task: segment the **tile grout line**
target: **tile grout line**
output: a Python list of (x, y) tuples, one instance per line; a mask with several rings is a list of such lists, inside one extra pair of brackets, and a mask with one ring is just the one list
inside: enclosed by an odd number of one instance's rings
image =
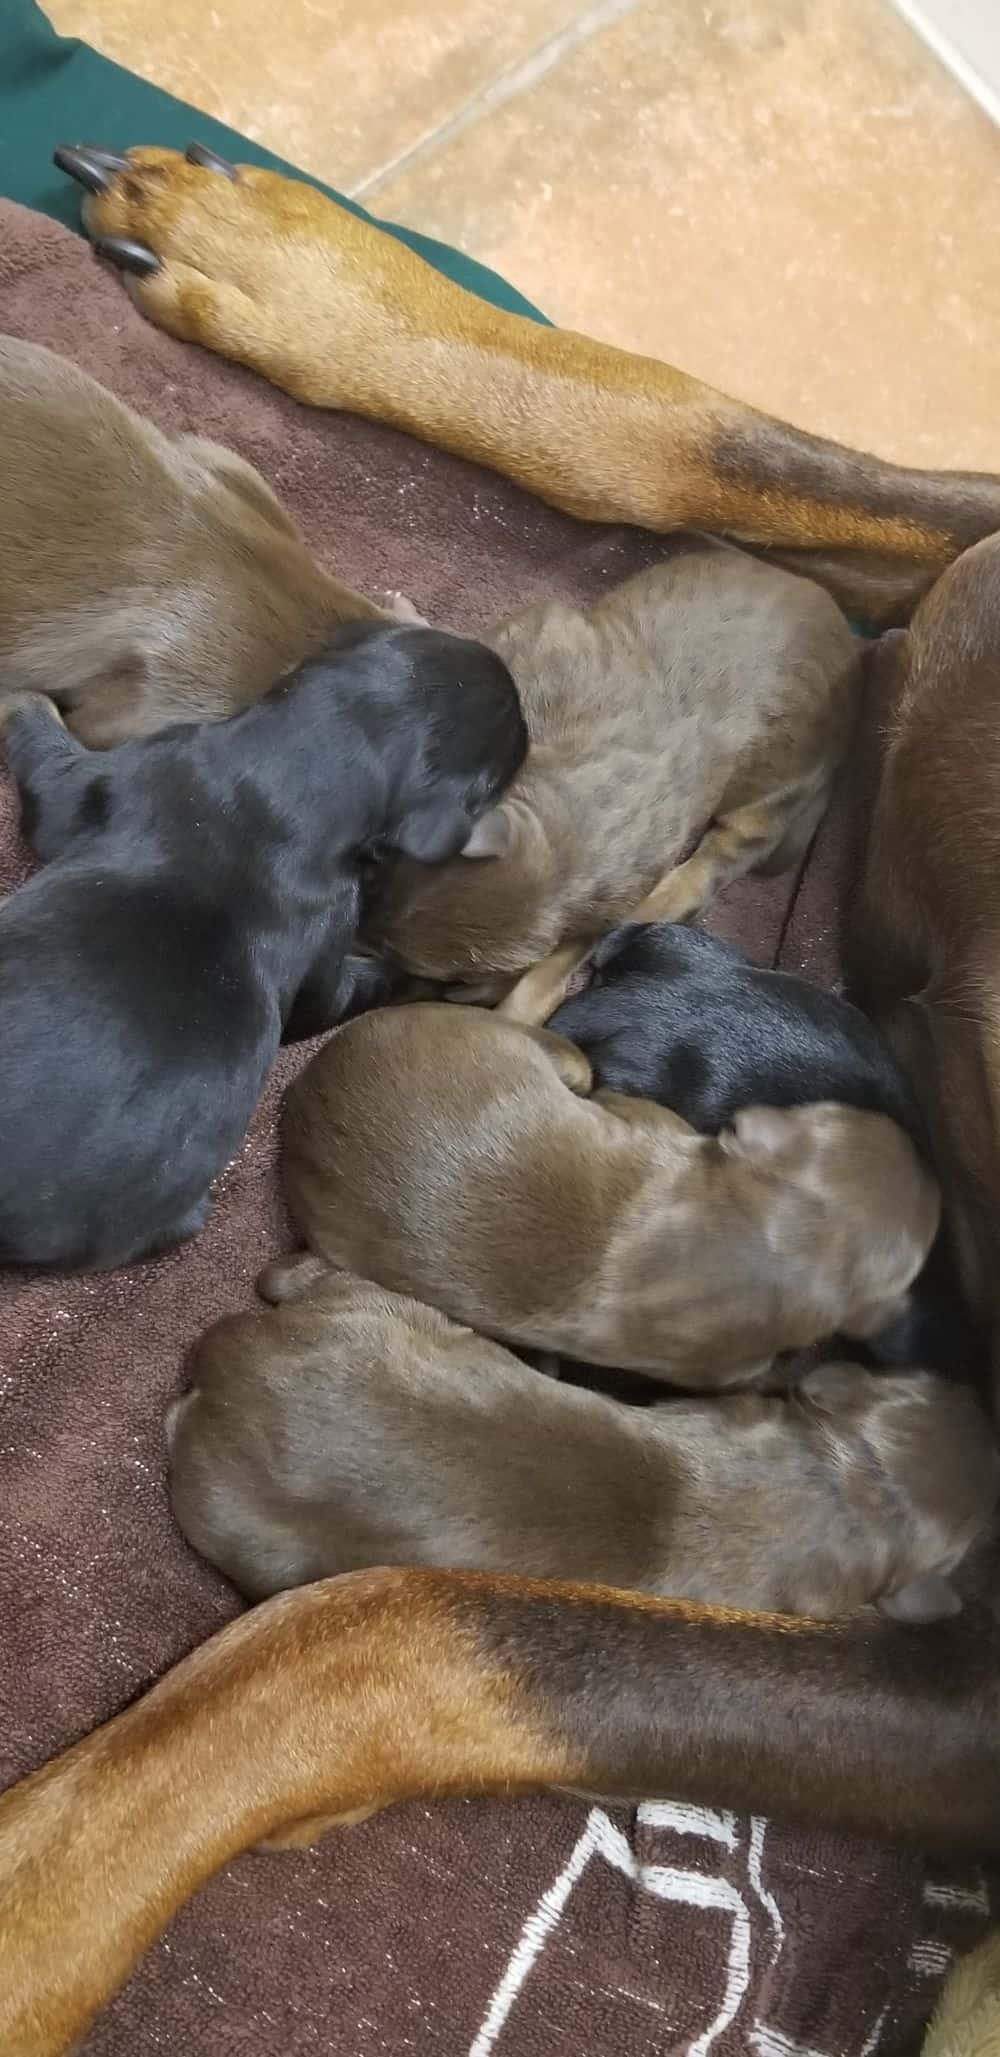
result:
[(391, 178), (410, 168), (484, 116), (489, 115), (534, 84), (582, 44), (635, 9), (640, 0), (594, 0), (592, 4), (563, 29), (554, 32), (524, 58), (513, 61), (450, 116), (348, 189), (350, 199), (366, 200)]

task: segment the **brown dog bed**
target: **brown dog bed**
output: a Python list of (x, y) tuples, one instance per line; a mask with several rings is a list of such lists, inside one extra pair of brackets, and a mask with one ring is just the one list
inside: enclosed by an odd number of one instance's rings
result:
[[(984, 1878), (859, 1841), (801, 1833), (724, 1812), (661, 1804), (606, 1810), (567, 1798), (542, 1796), (509, 1804), (474, 1801), (402, 1808), (303, 1852), (247, 1854), (184, 1910), (80, 2047), (87, 2057), (143, 2057), (143, 2052), (350, 2057), (581, 2057), (737, 2057), (854, 2057), (911, 2046), (954, 1952), (976, 1941), (990, 1913)], [(282, 1059), (240, 1159), (226, 1172), (208, 1229), (191, 1246), (117, 1275), (84, 1279), (4, 1274), (0, 1295), (0, 1785), (16, 1779), (113, 1712), (239, 1608), (235, 1594), (189, 1552), (170, 1522), (164, 1486), (163, 1414), (192, 1341), (215, 1316), (251, 1302), (256, 1271), (288, 1242), (275, 1175), (273, 1113), (296, 1058)], [(471, 630), (541, 594), (590, 599), (663, 549), (653, 538), (578, 525), (535, 504), (506, 483), (400, 435), (351, 418), (310, 414), (252, 377), (149, 329), (83, 243), (49, 220), (0, 202), (0, 328), (61, 350), (168, 429), (194, 429), (232, 445), (260, 466), (298, 517), (321, 558), (361, 588), (399, 588), (442, 624)], [(835, 976), (836, 822), (830, 823), (802, 880), (750, 881), (728, 893), (712, 924), (767, 961)], [(0, 783), (0, 889), (14, 888), (26, 871), (8, 782)]]

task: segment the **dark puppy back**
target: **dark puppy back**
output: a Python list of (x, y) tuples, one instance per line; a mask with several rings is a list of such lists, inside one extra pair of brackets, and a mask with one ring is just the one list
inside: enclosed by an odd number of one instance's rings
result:
[(746, 1105), (795, 1106), (831, 1100), (893, 1117), (919, 1146), (922, 1128), (909, 1085), (887, 1046), (867, 1018), (847, 1001), (792, 974), (758, 968), (735, 947), (680, 923), (619, 926), (593, 951), (590, 985), (560, 1008), (548, 1026), (586, 1050), (599, 1086), (649, 1097), (672, 1108), (703, 1133), (717, 1133)]
[(97, 755), (85, 750), (37, 695), (12, 712), (4, 740), (42, 869), (0, 909), (0, 1041), (4, 1064), (0, 1199), (0, 1261), (110, 1265), (195, 1232), (206, 1215), (211, 1181), (238, 1148), (280, 1038), (317, 1033), (383, 994), (381, 973), (347, 957), (360, 911), (363, 861), (375, 850), (404, 851), (427, 862), (460, 851), (479, 815), (517, 768), (527, 744), (516, 689), (502, 661), (482, 645), (413, 627), (356, 624), (240, 714), (220, 722), (178, 726)]

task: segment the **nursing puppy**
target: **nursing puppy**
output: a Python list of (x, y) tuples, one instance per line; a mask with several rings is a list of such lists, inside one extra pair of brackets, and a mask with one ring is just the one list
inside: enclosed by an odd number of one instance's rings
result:
[[(759, 968), (731, 944), (681, 924), (625, 924), (597, 944), (585, 968), (586, 986), (555, 1013), (550, 1028), (585, 1050), (598, 1086), (650, 1098), (676, 1111), (702, 1133), (716, 1134), (746, 1106), (790, 1107), (829, 1101), (885, 1114), (899, 1123), (925, 1157), (929, 1152), (927, 1135), (911, 1086), (888, 1046), (864, 1013), (839, 996), (787, 972)], [(869, 1339), (866, 1354), (883, 1363), (925, 1365), (953, 1373), (960, 1365), (971, 1371), (982, 1347), (964, 1310), (943, 1231), (910, 1296), (909, 1307), (881, 1336)]]
[(381, 845), (433, 863), (457, 850), (520, 762), (526, 742), (514, 686), (501, 662), (485, 648), (426, 630), (352, 624), (338, 631), (326, 652), (230, 721), (180, 727), (98, 756), (84, 750), (41, 697), (28, 698), (10, 714), (4, 738), (34, 847), (44, 866), (0, 911), (0, 1261), (108, 1267), (197, 1230), (207, 1214), (210, 1183), (239, 1146), (280, 1038), (316, 1032), (383, 990), (380, 966), (345, 960), (359, 915), (363, 856)]
[(72, 730), (91, 747), (102, 747), (182, 721), (224, 717), (261, 696), (283, 671), (322, 648), (337, 624), (353, 617), (380, 617), (382, 610), (326, 574), (314, 560), (297, 527), (258, 472), (233, 452), (195, 436), (170, 437), (130, 409), (72, 363), (36, 345), (3, 335), (0, 341), (0, 710), (13, 692), (42, 691), (55, 699)]
[(781, 869), (802, 855), (821, 815), (855, 723), (860, 646), (835, 605), (817, 586), (726, 547), (698, 540), (623, 586), (586, 613), (551, 601), (504, 623), (487, 638), (513, 671), (525, 712), (531, 748), (520, 776), (497, 809), (483, 819), (461, 858), (432, 878), (411, 866), (394, 867), (369, 917), (369, 933), (411, 971), (438, 980), (459, 980), (490, 999), (531, 966), (537, 967), (504, 1005), (520, 1019), (542, 1022), (566, 992), (569, 976), (598, 936), (624, 918), (687, 920), (729, 881), (752, 869)]
[(703, 1400), (673, 1399), (642, 1411), (539, 1377), (505, 1350), (415, 1302), (348, 1275), (328, 1275), (273, 1311), (232, 1316), (209, 1329), (194, 1354), (192, 1390), (170, 1410), (173, 1512), (189, 1541), (253, 1598), (371, 1564), (420, 1564), (576, 1579), (742, 1608), (834, 1616), (876, 1601), (891, 1616), (924, 1621), (959, 1609), (946, 1577), (985, 1526), (997, 1497), (1000, 1469), (984, 1417), (968, 1389), (953, 1390), (926, 1372), (880, 1378), (847, 1363), (810, 1371), (791, 1398), (741, 1395)]
[(939, 1212), (937, 1188), (902, 1129), (885, 1117), (838, 1106), (744, 1110), (720, 1139), (701, 1137), (677, 1115), (645, 1101), (605, 1092), (586, 1099), (592, 1076), (586, 1057), (561, 1039), (470, 1008), (426, 1004), (378, 1010), (335, 1034), (288, 1091), (283, 1122), (285, 1187), (294, 1221), (317, 1258), (426, 1301), (475, 1329), (522, 1345), (706, 1389), (762, 1379), (775, 1355), (832, 1334), (875, 1335), (897, 1314), (934, 1238)]
[(789, 1107), (829, 1100), (887, 1115), (899, 1123), (919, 1146), (923, 1141), (922, 1123), (909, 1082), (877, 1030), (860, 1010), (836, 994), (790, 973), (758, 967), (738, 948), (703, 931), (676, 923), (620, 925), (595, 947), (585, 969), (586, 986), (562, 1005), (548, 1026), (586, 1052), (598, 1086), (646, 1097), (673, 1109), (702, 1133), (717, 1134), (746, 1105)]

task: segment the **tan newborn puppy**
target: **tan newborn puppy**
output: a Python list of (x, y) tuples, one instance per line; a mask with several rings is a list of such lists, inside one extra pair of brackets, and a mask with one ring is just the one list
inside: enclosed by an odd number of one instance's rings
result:
[(781, 869), (801, 856), (825, 807), (833, 774), (845, 754), (856, 714), (860, 645), (833, 601), (813, 583), (701, 538), (675, 547), (666, 561), (623, 585), (586, 613), (554, 601), (534, 607), (486, 636), (515, 677), (531, 741), (526, 765), (499, 807), (480, 822), (461, 858), (434, 871), (409, 863), (394, 865), (369, 921), (369, 936), (417, 975), (464, 982), (495, 998), (506, 981), (566, 946), (508, 1005), (521, 1019), (541, 1021), (552, 1011), (589, 942), (623, 919), (683, 920), (695, 915), (724, 884), (753, 868)]
[(530, 1347), (708, 1389), (762, 1378), (775, 1355), (833, 1334), (874, 1335), (896, 1316), (933, 1240), (939, 1216), (938, 1189), (900, 1128), (888, 1118), (839, 1105), (745, 1110), (720, 1137), (705, 1137), (654, 1103), (603, 1091), (587, 1099), (591, 1068), (583, 1054), (560, 1038), (472, 1009), (431, 1003), (370, 1012), (336, 1031), (287, 1093), (283, 1123), (285, 1187), (302, 1238), (324, 1262), (418, 1297), (480, 1331)]
[(174, 1515), (190, 1541), (252, 1598), (374, 1563), (424, 1564), (583, 1579), (730, 1606), (821, 1615), (848, 1614), (870, 1601), (905, 1619), (929, 1619), (958, 1608), (946, 1579), (986, 1521), (997, 1495), (998, 1466), (987, 1424), (970, 1393), (923, 1372), (881, 1377), (845, 1364), (812, 1371), (791, 1398), (753, 1396), (669, 1401), (641, 1410), (541, 1377), (505, 1351), (414, 1301), (345, 1274), (328, 1276), (279, 1309), (230, 1317), (209, 1330), (195, 1351), (192, 1391), (170, 1410)]

